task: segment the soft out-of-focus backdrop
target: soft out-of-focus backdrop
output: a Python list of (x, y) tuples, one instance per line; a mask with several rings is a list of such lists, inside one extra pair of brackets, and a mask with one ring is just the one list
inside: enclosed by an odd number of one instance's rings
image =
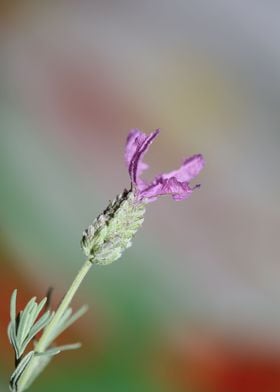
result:
[(78, 246), (82, 231), (116, 194), (130, 184), (122, 155), (128, 129), (136, 127), (148, 132), (159, 127), (163, 130), (147, 155), (151, 168), (150, 175), (177, 167), (185, 156), (199, 152), (204, 154), (207, 164), (199, 179), (203, 187), (188, 200), (179, 204), (165, 197), (149, 206), (144, 226), (121, 261), (105, 268), (94, 268), (74, 301), (76, 307), (87, 302), (91, 310), (63, 341), (83, 341), (83, 347), (77, 352), (68, 352), (55, 359), (30, 390), (36, 391), (161, 392), (275, 392), (280, 390), (280, 313), (279, 212), (280, 74), (280, 3), (273, 1), (240, 0), (228, 1), (216, 0), (68, 1), (56, 2), (2, 1), (0, 17), (1, 105), (0, 142), (1, 216), (0, 246), (1, 328), (1, 391), (7, 390), (7, 380), (13, 366), (13, 359), (6, 339), (9, 299), (13, 287), (18, 287), (21, 307), (31, 295), (43, 296), (50, 284), (55, 287), (55, 302), (59, 299), (84, 259)]

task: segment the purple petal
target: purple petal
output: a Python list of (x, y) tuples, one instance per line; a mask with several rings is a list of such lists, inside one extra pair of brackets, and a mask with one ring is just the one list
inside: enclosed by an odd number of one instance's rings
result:
[(139, 130), (137, 129), (132, 129), (129, 133), (127, 138), (125, 150), (125, 161), (128, 168), (134, 155), (139, 147), (139, 145), (143, 143), (146, 137), (146, 135)]
[(164, 179), (168, 179), (174, 177), (180, 182), (187, 182), (191, 180), (197, 176), (204, 166), (205, 162), (203, 157), (200, 153), (189, 158), (185, 159), (181, 167), (177, 170), (175, 170), (169, 173), (162, 174), (160, 177)]
[(156, 200), (158, 196), (163, 195), (171, 194), (173, 199), (178, 201), (183, 200), (190, 196), (194, 188), (191, 188), (187, 182), (180, 182), (174, 177), (166, 179), (160, 177), (155, 180), (152, 184), (145, 189), (140, 192), (140, 197), (147, 200), (149, 202)]
[(182, 166), (178, 169), (169, 173), (165, 173), (156, 177), (152, 183), (148, 184), (141, 179), (140, 176), (143, 171), (149, 167), (142, 160), (144, 155), (153, 141), (159, 133), (159, 129), (148, 135), (137, 129), (132, 129), (129, 134), (127, 140), (125, 152), (125, 159), (131, 180), (137, 193), (139, 200), (143, 200), (146, 202), (150, 202), (156, 200), (158, 196), (170, 194), (174, 200), (182, 200), (187, 198), (199, 185), (190, 188), (189, 181), (196, 177), (202, 169), (204, 165), (204, 160), (201, 154), (198, 154), (184, 160)]
[(148, 149), (150, 145), (155, 138), (159, 134), (159, 129), (149, 135), (147, 135), (139, 130), (135, 129), (130, 132), (128, 136), (127, 141), (125, 152), (125, 160), (128, 167), (129, 173), (132, 183), (136, 185), (138, 189), (142, 188), (146, 185), (140, 178), (141, 173), (149, 166), (142, 161), (143, 156)]

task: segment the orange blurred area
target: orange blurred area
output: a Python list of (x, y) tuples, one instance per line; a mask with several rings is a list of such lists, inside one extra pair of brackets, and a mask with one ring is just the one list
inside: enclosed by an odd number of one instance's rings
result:
[[(0, 313), (1, 315), (0, 332), (2, 338), (1, 345), (2, 349), (5, 353), (5, 357), (12, 358), (11, 350), (7, 335), (7, 328), (9, 321), (10, 316), (9, 307), (10, 301), (10, 297), (13, 291), (17, 287), (21, 287), (21, 291), (18, 300), (18, 308), (19, 310), (23, 309), (26, 303), (34, 294), (32, 291), (32, 289), (26, 280), (21, 274), (19, 270), (15, 267), (13, 258), (9, 254), (2, 238), (0, 240), (0, 253), (1, 265), (0, 284), (1, 290)], [(8, 366), (9, 361), (5, 361), (4, 364)]]
[(164, 380), (172, 385), (178, 386), (179, 390), (188, 392), (190, 390), (208, 392), (278, 392), (280, 389), (280, 354), (279, 350), (275, 352), (271, 349), (248, 343), (248, 341), (239, 341), (234, 345), (232, 339), (222, 339), (221, 336), (212, 336), (205, 334), (197, 334), (189, 331), (184, 342), (169, 348), (157, 359), (160, 364), (158, 372)]

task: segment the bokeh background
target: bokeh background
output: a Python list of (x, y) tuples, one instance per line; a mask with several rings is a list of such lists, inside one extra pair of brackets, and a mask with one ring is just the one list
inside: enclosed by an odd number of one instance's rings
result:
[(168, 392), (275, 392), (280, 390), (280, 313), (279, 212), (280, 74), (280, 4), (272, 0), (214, 0), (70, 1), (46, 2), (45, 1), (1, 1), (0, 24), (0, 114), (0, 176), (1, 182), (0, 281), (1, 391), (7, 391), (7, 381), (13, 369), (13, 357), (6, 338), (10, 294), (16, 286), (19, 291), (19, 308), (33, 295), (44, 296), (49, 286), (54, 286), (54, 305), (58, 302), (83, 261), (79, 245), (82, 231), (129, 182), (123, 158), (124, 143), (129, 129), (136, 127), (148, 132), (161, 127), (161, 134), (146, 156), (150, 166), (149, 176), (178, 167), (184, 157), (196, 153), (204, 153), (207, 164), (199, 179), (202, 186), (189, 200), (179, 203), (165, 197), (148, 206), (144, 225), (122, 259), (110, 266), (94, 268), (74, 300), (74, 308), (86, 303), (91, 307), (86, 316), (63, 337), (62, 342), (82, 341), (83, 346), (78, 352), (66, 352), (55, 358), (29, 391)]

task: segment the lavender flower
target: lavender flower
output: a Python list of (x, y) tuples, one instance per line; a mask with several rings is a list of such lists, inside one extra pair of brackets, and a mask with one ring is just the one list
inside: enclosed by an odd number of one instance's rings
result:
[(114, 200), (110, 202), (108, 207), (93, 222), (84, 232), (82, 237), (81, 244), (83, 250), (86, 255), (94, 264), (107, 265), (118, 259), (122, 255), (123, 251), (131, 245), (131, 241), (143, 222), (146, 203), (156, 200), (159, 195), (171, 194), (174, 200), (182, 200), (187, 198), (199, 185), (191, 187), (188, 182), (195, 177), (200, 172), (204, 165), (204, 161), (202, 155), (195, 155), (190, 158), (185, 159), (181, 167), (177, 170), (157, 176), (149, 185), (141, 179), (141, 175), (149, 166), (142, 161), (143, 156), (152, 142), (158, 134), (160, 130), (157, 130), (148, 135), (136, 129), (129, 132), (127, 140), (125, 154), (125, 159), (131, 180), (132, 185), (130, 190), (125, 190)]
[(171, 194), (173, 199), (178, 201), (185, 199), (190, 196), (194, 189), (198, 188), (201, 185), (196, 185), (190, 188), (189, 181), (196, 177), (202, 169), (204, 165), (204, 160), (201, 154), (194, 155), (190, 158), (186, 158), (180, 168), (169, 173), (166, 173), (159, 175), (149, 184), (141, 179), (141, 175), (148, 167), (148, 165), (142, 161), (144, 155), (153, 141), (159, 133), (159, 129), (148, 135), (137, 129), (132, 129), (128, 135), (125, 153), (125, 158), (134, 191), (138, 199), (145, 202), (150, 202), (156, 200), (158, 196), (162, 195)]
[[(15, 392), (22, 392), (26, 390), (54, 356), (62, 351), (79, 348), (80, 343), (53, 347), (54, 340), (86, 311), (85, 306), (73, 314), (70, 305), (74, 295), (93, 264), (107, 265), (120, 258), (124, 250), (130, 246), (132, 239), (142, 224), (147, 203), (156, 200), (159, 195), (171, 194), (174, 200), (184, 200), (200, 185), (192, 187), (188, 183), (198, 175), (204, 165), (203, 155), (195, 155), (185, 160), (180, 168), (171, 172), (158, 175), (150, 184), (141, 179), (141, 174), (149, 167), (142, 160), (145, 153), (160, 131), (158, 130), (148, 135), (136, 129), (129, 132), (125, 152), (125, 158), (131, 180), (131, 188), (120, 193), (83, 233), (81, 244), (83, 250), (87, 258), (59, 305), (55, 312), (45, 311), (43, 315), (37, 319), (48, 298), (43, 299), (40, 303), (36, 304), (36, 297), (32, 298), (21, 313), (17, 314), (16, 309), (16, 290), (12, 293), (10, 311), (11, 319), (8, 329), (9, 339), (15, 350), (16, 358), (16, 367), (10, 379), (10, 391)], [(26, 349), (33, 339), (33, 349), (26, 354)], [(37, 334), (42, 331), (41, 335), (37, 340)]]

